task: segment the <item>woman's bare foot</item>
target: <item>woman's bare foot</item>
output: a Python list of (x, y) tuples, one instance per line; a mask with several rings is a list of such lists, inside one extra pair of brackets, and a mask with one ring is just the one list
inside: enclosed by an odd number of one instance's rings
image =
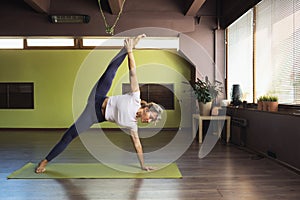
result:
[(146, 37), (146, 35), (144, 34), (140, 34), (142, 35), (139, 35), (133, 38), (133, 48), (135, 48), (138, 43), (142, 38)]
[(46, 168), (45, 168), (48, 162), (45, 158), (44, 160), (43, 160), (40, 162), (35, 170), (35, 172), (39, 174), (40, 173), (42, 173), (46, 171)]

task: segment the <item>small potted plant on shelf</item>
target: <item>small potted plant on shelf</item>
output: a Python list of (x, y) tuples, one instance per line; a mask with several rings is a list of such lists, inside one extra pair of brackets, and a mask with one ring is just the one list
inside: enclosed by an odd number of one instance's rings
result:
[(274, 111), (272, 112), (278, 111), (278, 97), (273, 95), (263, 95), (265, 96), (261, 96), (256, 100), (258, 101), (257, 104), (258, 104), (257, 108), (258, 110), (269, 111)]
[(193, 88), (194, 90), (194, 94), (195, 94), (199, 104), (200, 115), (210, 115), (211, 110), (212, 106), (212, 102), (216, 100), (217, 96), (221, 93), (223, 88), (221, 87), (222, 83), (216, 80), (214, 81), (216, 82), (212, 83), (209, 81), (207, 76), (206, 76), (204, 81), (198, 78), (197, 79), (195, 83)]
[(273, 95), (269, 96), (268, 103), (268, 111), (274, 112), (278, 111), (278, 97), (276, 96), (271, 96)]
[(268, 97), (265, 95), (261, 96), (257, 99), (257, 108), (258, 110), (262, 110), (267, 111), (267, 107), (268, 107), (267, 105)]
[(260, 96), (257, 100), (257, 109), (259, 110), (263, 110), (263, 96)]

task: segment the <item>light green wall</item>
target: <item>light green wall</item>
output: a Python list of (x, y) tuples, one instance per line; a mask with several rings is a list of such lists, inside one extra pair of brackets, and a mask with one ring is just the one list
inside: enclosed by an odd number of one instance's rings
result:
[[(110, 61), (117, 52), (117, 50), (0, 50), (0, 82), (34, 82), (34, 94), (35, 108), (32, 110), (19, 109), (15, 110), (7, 109), (0, 109), (0, 128), (67, 128), (73, 121), (73, 112), (75, 116), (79, 114), (84, 107), (88, 95), (92, 87), (99, 77), (103, 72)], [(183, 59), (174, 53), (169, 51), (155, 50), (140, 50), (135, 53), (139, 82), (144, 83), (174, 83), (175, 94), (179, 100), (184, 95), (181, 86), (184, 79), (190, 80), (191, 74), (189, 64)], [(128, 81), (127, 61), (124, 61), (118, 72), (109, 95), (121, 94), (121, 83)], [(164, 127), (177, 127), (182, 119), (181, 114), (181, 107), (175, 100), (175, 110), (167, 111), (167, 120)], [(115, 127), (113, 124), (105, 122), (102, 127)]]

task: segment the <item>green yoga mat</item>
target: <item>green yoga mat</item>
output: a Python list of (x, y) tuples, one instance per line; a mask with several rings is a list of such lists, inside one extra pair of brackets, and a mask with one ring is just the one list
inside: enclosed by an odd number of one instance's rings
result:
[[(32, 163), (28, 163), (22, 167), (11, 174), (6, 178), (11, 179), (85, 179), (120, 179), (125, 178), (129, 179), (131, 178), (136, 179), (140, 178), (142, 179), (151, 178), (155, 179), (166, 178), (174, 179), (179, 178), (183, 178), (176, 164), (174, 163), (166, 166), (165, 165), (151, 165), (158, 168), (158, 170), (148, 172), (142, 171), (139, 167), (131, 165), (121, 165), (111, 168), (105, 165), (98, 163), (57, 163), (49, 164), (45, 173), (39, 174), (35, 173), (36, 164)], [(164, 166), (166, 167), (161, 168), (158, 166)], [(122, 170), (115, 170), (120, 169)]]

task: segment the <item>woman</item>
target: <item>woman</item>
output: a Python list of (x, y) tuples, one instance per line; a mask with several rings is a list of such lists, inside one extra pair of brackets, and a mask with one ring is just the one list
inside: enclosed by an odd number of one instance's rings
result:
[[(144, 164), (143, 151), (138, 133), (137, 120), (139, 119), (144, 123), (150, 123), (161, 119), (161, 115), (163, 111), (161, 107), (154, 103), (148, 103), (140, 100), (140, 92), (136, 72), (136, 66), (134, 56), (132, 51), (141, 38), (145, 37), (145, 34), (137, 36), (135, 39), (128, 38), (124, 40), (124, 47), (113, 59), (108, 66), (106, 70), (92, 90), (88, 99), (88, 103), (83, 112), (72, 126), (66, 131), (61, 139), (50, 152), (38, 165), (35, 171), (37, 173), (41, 173), (45, 172), (48, 163), (62, 152), (73, 139), (77, 137), (79, 133), (83, 132), (90, 128), (93, 124), (105, 121), (109, 121), (114, 122), (120, 126), (129, 129), (134, 146), (135, 147), (142, 171), (143, 170), (149, 171), (155, 169)], [(109, 97), (106, 96), (110, 88), (116, 72), (127, 55), (128, 59), (129, 75), (131, 90), (128, 94)]]

